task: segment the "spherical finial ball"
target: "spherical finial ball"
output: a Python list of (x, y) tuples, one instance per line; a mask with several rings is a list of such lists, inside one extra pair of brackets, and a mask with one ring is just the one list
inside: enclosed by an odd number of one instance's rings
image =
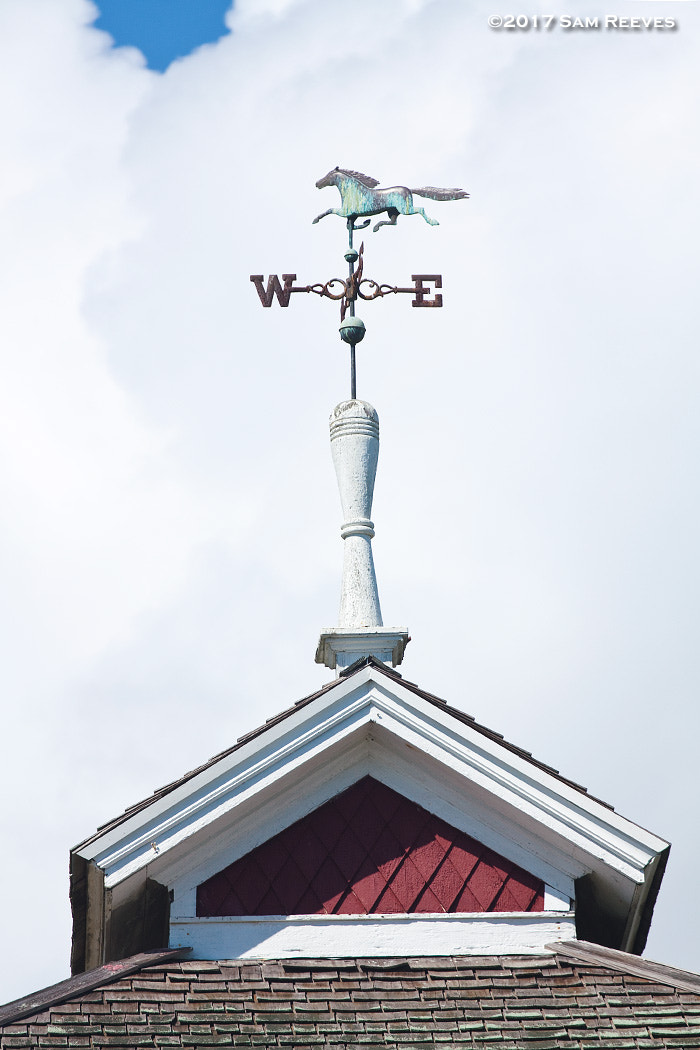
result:
[(345, 260), (349, 263), (355, 263), (359, 257), (357, 250), (353, 248), (349, 248), (344, 255)]
[(342, 340), (353, 346), (364, 338), (366, 329), (362, 320), (357, 317), (350, 316), (345, 318), (340, 325), (339, 331)]

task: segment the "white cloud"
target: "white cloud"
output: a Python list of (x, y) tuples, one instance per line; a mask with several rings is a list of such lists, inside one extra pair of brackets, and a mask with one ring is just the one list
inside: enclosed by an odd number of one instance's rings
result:
[(354, 166), (390, 183), (465, 185), (471, 201), (427, 207), (442, 223), (432, 229), (416, 217), (366, 238), (366, 274), (402, 284), (416, 271), (444, 273), (444, 310), (412, 311), (407, 299), (363, 305), (369, 335), (359, 350), (359, 392), (379, 408), (383, 437), (375, 505), (375, 551), (385, 620), (412, 627), (404, 673), (492, 725), (675, 843), (648, 953), (672, 964), (700, 967), (680, 890), (698, 861), (691, 811), (697, 719), (697, 362), (690, 334), (696, 314), (698, 17), (689, 5), (675, 34), (496, 33), (485, 24), (493, 5), (450, 2), (355, 4), (353, 11), (318, 1), (262, 4), (240, 1), (228, 18), (233, 33), (154, 76), (131, 49), (110, 50), (108, 38), (90, 27), (91, 7), (77, 0), (6, 0), (0, 13), (0, 94), (8, 101), (0, 134), (9, 157), (1, 192), (0, 324), (4, 359), (0, 406), (5, 731), (12, 745), (3, 769), (6, 898), (16, 902), (3, 934), (14, 969), (0, 989), (3, 1000), (65, 976), (68, 950), (67, 848), (122, 807), (206, 757), (326, 678), (312, 663), (317, 631), (336, 615), (341, 554), (325, 419), (348, 383), (334, 305), (297, 296), (288, 310), (261, 310), (248, 274), (296, 271), (302, 283), (342, 273), (343, 225), (333, 216), (312, 228), (310, 219), (336, 200), (313, 182), (336, 163)]

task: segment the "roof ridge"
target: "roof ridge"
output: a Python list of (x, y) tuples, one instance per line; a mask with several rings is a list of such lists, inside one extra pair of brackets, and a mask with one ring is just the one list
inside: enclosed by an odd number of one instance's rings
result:
[(99, 987), (159, 963), (176, 961), (187, 955), (192, 949), (188, 947), (144, 952), (116, 961), (110, 962), (91, 970), (71, 977), (20, 999), (14, 1000), (0, 1007), (0, 1027), (19, 1021), (25, 1017), (39, 1013), (50, 1007), (57, 1006), (78, 995), (85, 994)]
[(604, 966), (627, 974), (670, 986), (678, 990), (700, 994), (700, 975), (640, 957), (626, 952), (581, 940), (551, 943), (547, 948), (570, 961), (584, 965), (595, 965)]

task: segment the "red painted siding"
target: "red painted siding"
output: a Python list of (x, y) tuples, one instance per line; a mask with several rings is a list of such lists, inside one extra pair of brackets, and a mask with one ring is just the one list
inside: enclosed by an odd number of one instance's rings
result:
[(197, 888), (197, 916), (386, 913), (542, 911), (544, 906), (544, 883), (427, 811), (369, 776), (362, 780), (207, 880)]

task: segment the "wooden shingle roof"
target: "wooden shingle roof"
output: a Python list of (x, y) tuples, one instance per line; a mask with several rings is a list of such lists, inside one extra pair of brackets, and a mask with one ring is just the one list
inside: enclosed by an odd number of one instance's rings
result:
[(244, 1046), (346, 1049), (357, 1046), (401, 1048), (441, 1045), (462, 1049), (495, 1046), (502, 1050), (582, 1050), (614, 1047), (618, 1050), (675, 1050), (700, 1047), (700, 977), (575, 941), (567, 949), (536, 956), (318, 960), (285, 960), (261, 962), (167, 961), (118, 977), (42, 1010), (37, 994), (34, 1014), (17, 1019), (9, 1007), (0, 1012), (0, 1046), (5, 1050), (23, 1047), (175, 1047)]

